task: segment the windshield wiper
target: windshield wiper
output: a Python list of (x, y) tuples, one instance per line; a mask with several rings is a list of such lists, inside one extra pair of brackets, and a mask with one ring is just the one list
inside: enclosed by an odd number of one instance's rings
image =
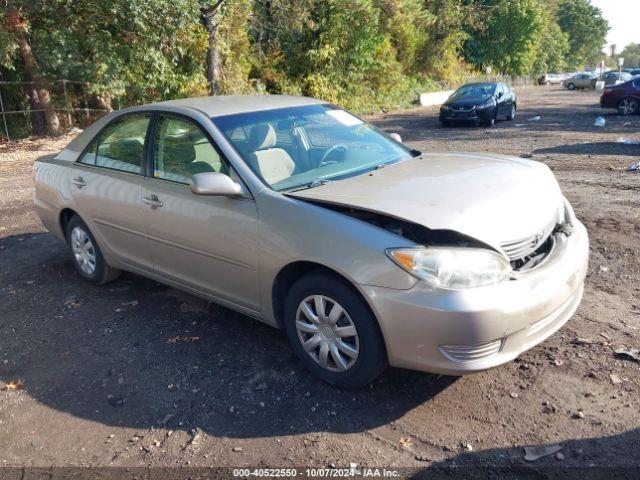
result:
[(289, 190), (294, 192), (296, 191), (308, 189), (318, 187), (326, 184), (333, 183), (333, 181), (332, 180), (322, 179), (318, 179), (320, 180), (315, 180), (304, 185), (299, 188)]

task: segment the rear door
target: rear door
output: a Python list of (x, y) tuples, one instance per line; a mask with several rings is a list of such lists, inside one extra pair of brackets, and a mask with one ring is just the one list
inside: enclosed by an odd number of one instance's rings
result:
[(256, 312), (260, 310), (258, 271), (257, 211), (254, 199), (194, 195), (187, 184), (194, 173), (215, 172), (227, 174), (238, 181), (238, 177), (201, 127), (189, 118), (161, 112), (153, 129), (149, 152), (150, 176), (145, 180), (143, 190), (147, 222), (146, 227), (155, 272), (165, 278), (243, 307)]
[(149, 113), (127, 114), (118, 118), (108, 125), (96, 136), (82, 156), (74, 165), (74, 171), (70, 178), (72, 191), (80, 214), (96, 237), (101, 249), (121, 263), (146, 270), (152, 271), (152, 262), (147, 241), (144, 235), (144, 211), (142, 205), (143, 161), (148, 129), (151, 117)]
[(513, 103), (514, 105), (515, 98), (515, 94), (508, 85), (504, 85), (505, 99), (505, 116), (509, 116), (511, 114)]

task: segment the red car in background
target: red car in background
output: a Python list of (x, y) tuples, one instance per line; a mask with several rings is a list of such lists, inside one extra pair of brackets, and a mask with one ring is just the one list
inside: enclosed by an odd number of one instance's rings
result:
[(604, 90), (600, 100), (601, 108), (608, 108), (617, 109), (621, 115), (630, 115), (640, 113), (640, 77), (635, 78), (622, 84), (607, 86)]

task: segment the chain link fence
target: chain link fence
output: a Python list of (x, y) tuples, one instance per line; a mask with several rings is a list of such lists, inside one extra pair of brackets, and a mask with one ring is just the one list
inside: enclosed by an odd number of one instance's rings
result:
[[(51, 107), (57, 114), (61, 132), (67, 132), (75, 127), (84, 128), (114, 109), (124, 108), (139, 103), (136, 99), (145, 98), (144, 102), (160, 100), (149, 92), (132, 91), (128, 88), (106, 89), (118, 93), (112, 94), (106, 99), (92, 93), (94, 84), (64, 79), (42, 82), (0, 81), (0, 140), (14, 140), (34, 135), (44, 134), (46, 130), (44, 114), (46, 110), (39, 105), (37, 88), (44, 87), (49, 91)], [(536, 78), (529, 76), (494, 76), (478, 75), (460, 78), (455, 81), (446, 81), (438, 82), (443, 91), (454, 89), (466, 83), (489, 81), (503, 82), (513, 87), (536, 85)], [(265, 91), (260, 85), (252, 85), (256, 91)], [(259, 80), (251, 80), (255, 83), (260, 83)]]
[(518, 87), (537, 86), (537, 76), (519, 76), (497, 75), (474, 75), (472, 76), (466, 76), (455, 80), (449, 81), (447, 80), (438, 82), (443, 90), (453, 90), (467, 83), (486, 82), (499, 82), (504, 83), (512, 87)]
[(13, 140), (34, 135), (44, 134), (46, 130), (45, 114), (46, 110), (40, 102), (39, 89), (43, 88), (47, 90), (50, 98), (50, 110), (55, 111), (60, 125), (60, 132), (67, 132), (76, 127), (83, 128), (114, 109), (119, 109), (129, 105), (126, 93), (112, 96), (108, 102), (108, 107), (101, 105), (100, 97), (90, 93), (92, 84), (70, 80), (62, 79), (58, 80), (37, 82), (13, 81), (0, 81), (0, 140)]

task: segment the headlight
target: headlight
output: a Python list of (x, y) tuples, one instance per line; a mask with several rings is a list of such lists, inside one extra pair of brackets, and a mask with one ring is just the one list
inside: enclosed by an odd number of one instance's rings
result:
[(461, 289), (493, 284), (506, 280), (511, 276), (512, 270), (509, 262), (496, 252), (486, 249), (458, 247), (419, 247), (415, 248), (387, 249), (388, 256), (403, 269), (415, 276), (428, 282), (436, 287), (448, 289)]

